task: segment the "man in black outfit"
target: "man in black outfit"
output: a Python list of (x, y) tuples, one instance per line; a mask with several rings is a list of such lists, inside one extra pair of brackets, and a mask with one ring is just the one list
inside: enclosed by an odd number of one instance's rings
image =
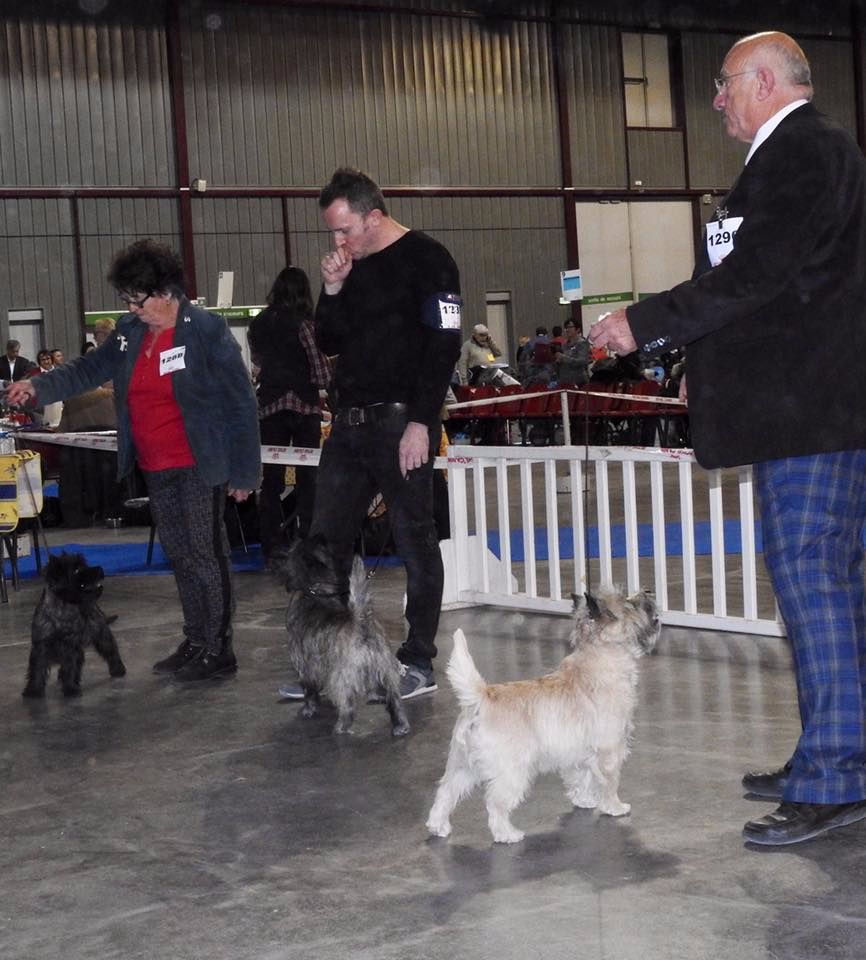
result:
[(316, 311), (316, 340), (326, 356), (338, 355), (334, 377), (335, 407), (331, 434), (322, 450), (311, 535), (322, 533), (343, 563), (347, 582), (354, 543), (374, 494), (382, 492), (390, 516), (396, 549), (406, 568), (408, 636), (396, 654), (401, 666), (401, 694), (404, 699), (436, 691), (433, 664), (443, 585), (443, 568), (433, 517), (432, 486), (434, 457), (441, 434), (440, 416), (446, 390), (461, 349), (461, 305), (458, 268), (447, 250), (430, 236), (397, 223), (388, 213), (380, 188), (367, 176), (354, 168), (338, 169), (318, 198), (323, 218), (334, 239), (334, 248), (321, 259), (323, 285)]
[(38, 368), (34, 362), (20, 355), (20, 341), (10, 339), (6, 345), (6, 352), (0, 359), (0, 380), (10, 381), (12, 382), (21, 380), (30, 374), (38, 372)]

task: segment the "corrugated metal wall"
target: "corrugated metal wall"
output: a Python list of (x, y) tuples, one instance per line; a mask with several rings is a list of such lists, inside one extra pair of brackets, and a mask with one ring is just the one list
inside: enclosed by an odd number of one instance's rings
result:
[(683, 188), (687, 187), (686, 178), (683, 134), (678, 130), (649, 130), (632, 128), (627, 131), (627, 145), (629, 160), (629, 172), (630, 182), (633, 187), (652, 188)]
[(803, 49), (810, 61), (815, 92), (814, 101), (817, 107), (845, 126), (852, 135), (856, 135), (856, 121), (853, 66), (854, 62), (853, 47), (851, 41), (806, 39), (802, 42)]
[(277, 198), (197, 198), (192, 206), (199, 295), (206, 297), (208, 303), (216, 303), (219, 271), (230, 270), (234, 272), (233, 302), (238, 305), (262, 304), (277, 274), (285, 265), (285, 255), (281, 201)]
[(561, 52), (562, 80), (568, 103), (573, 185), (589, 187), (624, 188), (627, 184), (627, 171), (621, 47), (618, 27), (565, 25), (561, 29)]
[(184, 30), (185, 75), (191, 173), (214, 184), (322, 185), (336, 167), (350, 163), (369, 171), (383, 185), (554, 185), (559, 182), (559, 161), (547, 26), (525, 21), (494, 30), (475, 20), (441, 17), (323, 12), (228, 6), (187, 15)]
[(712, 101), (715, 94), (713, 79), (718, 74), (726, 53), (738, 37), (731, 35), (684, 34), (682, 41), (683, 75), (686, 138), (691, 186), (697, 189), (728, 189), (742, 168), (746, 153), (745, 146), (727, 137), (720, 114), (712, 109)]
[[(164, 28), (160, 19), (131, 23), (67, 20), (39, 20), (36, 9), (28, 18), (0, 20), (0, 66), (5, 83), (0, 84), (0, 183), (5, 187), (20, 185), (167, 185), (175, 182)], [(140, 4), (142, 16), (155, 9), (158, 18), (160, 4)]]
[[(4, 324), (8, 310), (20, 308), (41, 308), (54, 345), (69, 349), (80, 337), (79, 319), (74, 308), (76, 283), (70, 204), (68, 200), (43, 199), (23, 200), (0, 200), (0, 307)], [(4, 346), (7, 332), (4, 327), (2, 339)]]

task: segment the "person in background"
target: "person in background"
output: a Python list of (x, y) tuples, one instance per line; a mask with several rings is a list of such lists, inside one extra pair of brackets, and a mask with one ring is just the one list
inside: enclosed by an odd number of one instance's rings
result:
[[(330, 382), (330, 364), (315, 342), (312, 295), (307, 274), (298, 267), (288, 266), (279, 273), (267, 297), (267, 308), (251, 320), (248, 332), (252, 363), (258, 368), (257, 393), (261, 441), (263, 445), (293, 446), (319, 449), (321, 440), (321, 416), (320, 392), (326, 390)], [(277, 561), (287, 546), (281, 496), (285, 486), (285, 465), (265, 463), (258, 505), (261, 545), (266, 562)], [(303, 538), (307, 535), (312, 518), (317, 467), (295, 466), (296, 490), (297, 534)]]
[(62, 350), (58, 348), (51, 348), (52, 361), (55, 367), (59, 366), (65, 363), (65, 356)]
[[(42, 426), (51, 430), (57, 429), (61, 421), (64, 406), (62, 401), (43, 406), (41, 416)], [(46, 349), (39, 349), (36, 359), (37, 366), (32, 369), (31, 376), (52, 370), (54, 366), (50, 351)]]
[(38, 369), (33, 369), (31, 376), (37, 373), (50, 371), (54, 366), (50, 350), (42, 349), (37, 352), (37, 363)]
[(116, 321), (111, 317), (101, 317), (93, 322), (93, 338), (97, 347), (103, 344), (112, 334), (116, 326)]
[(473, 371), (480, 366), (494, 362), (496, 358), (501, 357), (502, 351), (491, 337), (488, 328), (482, 324), (476, 324), (473, 329), (471, 336), (463, 343), (457, 365), (458, 382), (462, 385), (470, 384), (473, 379)]
[(19, 381), (31, 375), (36, 371), (36, 363), (20, 355), (20, 342), (12, 339), (7, 341), (5, 353), (0, 359), (0, 380), (7, 381)]
[(557, 368), (557, 380), (560, 385), (582, 385), (590, 379), (591, 351), (589, 342), (578, 330), (576, 323), (573, 319), (569, 319), (564, 326), (565, 335), (563, 339), (562, 349), (554, 357)]
[(764, 558), (792, 648), (802, 732), (789, 759), (779, 770), (746, 773), (742, 784), (750, 794), (781, 802), (775, 811), (744, 825), (743, 838), (753, 844), (779, 846), (804, 841), (866, 818), (866, 595), (863, 530), (866, 519), (866, 381), (860, 367), (866, 344), (866, 158), (847, 130), (815, 110), (809, 62), (799, 45), (787, 34), (774, 31), (748, 36), (731, 46), (717, 79), (713, 107), (721, 113), (729, 136), (750, 145), (743, 171), (705, 229), (705, 242), (692, 280), (609, 315), (590, 330), (590, 340), (622, 353), (687, 347), (687, 396), (692, 439), (698, 461), (706, 468), (751, 465), (761, 513)]
[(524, 361), (524, 356), (527, 352), (529, 348), (530, 338), (526, 335), (521, 335), (518, 339), (518, 345), (515, 357), (515, 365), (518, 366)]
[(7, 398), (12, 404), (33, 400), (41, 404), (61, 400), (113, 380), (117, 418), (117, 475), (123, 480), (139, 461), (163, 548), (173, 567), (183, 612), (184, 639), (171, 655), (153, 665), (154, 671), (184, 682), (204, 680), (234, 672), (238, 668), (232, 642), (233, 599), (228, 543), (223, 517), (227, 496), (243, 502), (259, 484), (260, 452), (255, 398), (239, 347), (223, 318), (192, 305), (183, 293), (183, 269), (178, 254), (153, 240), (140, 240), (116, 254), (107, 278), (129, 309), (102, 346), (70, 363), (7, 388)]

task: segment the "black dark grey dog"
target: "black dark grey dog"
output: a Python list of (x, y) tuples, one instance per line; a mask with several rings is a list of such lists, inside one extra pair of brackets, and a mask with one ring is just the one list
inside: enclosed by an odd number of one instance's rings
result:
[(400, 697), (395, 658), (373, 613), (362, 561), (356, 556), (349, 583), (339, 576), (332, 553), (322, 538), (318, 535), (294, 542), (283, 567), (289, 597), (287, 616), (290, 658), (304, 691), (304, 704), (300, 715), (307, 718), (317, 715), (321, 695), (327, 698), (337, 707), (338, 715), (334, 733), (347, 733), (352, 728), (355, 704), (377, 694), (382, 696), (391, 719), (393, 736), (404, 736), (410, 728)]
[(51, 665), (59, 665), (58, 678), (65, 696), (76, 696), (81, 694), (81, 678), (86, 646), (91, 645), (108, 664), (110, 676), (117, 677), (125, 675), (126, 671), (108, 621), (98, 605), (103, 587), (104, 572), (101, 567), (88, 565), (82, 555), (64, 552), (50, 557), (45, 570), (46, 585), (34, 614), (31, 630), (31, 648), (24, 697), (43, 697)]

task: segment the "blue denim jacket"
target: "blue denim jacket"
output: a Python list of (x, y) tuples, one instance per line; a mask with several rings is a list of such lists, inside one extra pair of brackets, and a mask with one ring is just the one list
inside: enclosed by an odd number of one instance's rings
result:
[[(237, 343), (223, 318), (197, 307), (182, 298), (172, 346), (185, 347), (184, 368), (169, 374), (198, 471), (210, 486), (227, 484), (230, 488), (252, 490), (258, 488), (261, 469), (261, 456), (256, 399)], [(148, 330), (146, 324), (131, 313), (119, 319), (115, 331), (103, 345), (79, 358), (32, 378), (39, 406), (81, 393), (113, 380), (118, 429), (118, 479), (131, 473), (135, 459), (127, 398), (132, 371)]]

